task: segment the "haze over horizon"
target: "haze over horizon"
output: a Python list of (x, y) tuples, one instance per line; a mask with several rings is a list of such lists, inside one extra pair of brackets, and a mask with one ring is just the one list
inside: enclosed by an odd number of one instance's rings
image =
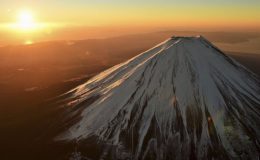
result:
[(244, 0), (229, 0), (209, 1), (185, 0), (181, 1), (171, 0), (158, 1), (154, 0), (144, 0), (140, 1), (136, 0), (129, 2), (117, 0), (111, 0), (107, 1), (103, 0), (94, 1), (86, 0), (68, 1), (68, 0), (56, 2), (48, 0), (46, 1), (41, 0), (39, 1), (25, 0), (21, 1), (13, 0), (3, 0), (0, 7), (1, 11), (0, 18), (0, 45), (11, 44), (30, 44), (34, 42), (54, 40), (61, 40), (105, 37), (113, 35), (117, 36), (122, 34), (170, 30), (206, 31), (243, 32), (259, 32), (260, 24), (260, 1), (256, 0), (242, 1)]

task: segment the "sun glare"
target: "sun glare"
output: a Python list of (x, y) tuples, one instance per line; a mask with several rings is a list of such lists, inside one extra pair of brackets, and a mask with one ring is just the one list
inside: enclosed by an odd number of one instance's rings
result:
[(13, 34), (14, 37), (19, 39), (20, 42), (22, 40), (21, 44), (28, 45), (35, 43), (35, 41), (33, 40), (40, 38), (44, 35), (49, 34), (47, 35), (51, 34), (52, 28), (58, 26), (53, 23), (39, 21), (39, 20), (35, 13), (30, 10), (24, 9), (14, 13), (17, 13), (11, 15), (15, 16), (11, 18), (15, 21), (7, 23), (6, 23), (1, 26), (1, 23), (0, 26), (0, 30), (2, 26), (3, 27), (8, 31)]
[(46, 27), (46, 25), (42, 23), (36, 22), (33, 12), (32, 12), (28, 10), (21, 10), (17, 15), (16, 22), (11, 24), (9, 28), (14, 29), (16, 31), (26, 32), (30, 32), (37, 31)]
[(27, 40), (23, 43), (26, 45), (30, 45), (33, 44), (33, 41), (31, 40)]
[(34, 22), (32, 13), (29, 11), (22, 11), (21, 13), (20, 11), (18, 18), (18, 22), (17, 22), (20, 29), (29, 30), (34, 29), (36, 26), (35, 22)]

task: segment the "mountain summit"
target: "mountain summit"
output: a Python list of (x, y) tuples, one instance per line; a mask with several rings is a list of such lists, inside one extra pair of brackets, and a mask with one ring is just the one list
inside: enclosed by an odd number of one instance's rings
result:
[(55, 140), (76, 141), (77, 147), (77, 154), (90, 159), (155, 159), (159, 160), (176, 159), (258, 159), (260, 151), (260, 82), (259, 77), (231, 58), (226, 55), (203, 37), (173, 37), (151, 49), (121, 64), (115, 66), (103, 72), (66, 94), (66, 99), (68, 110), (64, 122), (68, 127)]

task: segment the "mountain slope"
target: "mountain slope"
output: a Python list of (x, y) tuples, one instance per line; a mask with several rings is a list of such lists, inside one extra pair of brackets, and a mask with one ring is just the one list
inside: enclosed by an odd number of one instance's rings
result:
[(58, 136), (56, 140), (76, 141), (77, 147), (76, 155), (96, 159), (196, 159), (259, 159), (260, 143), (260, 82), (257, 76), (223, 53), (203, 37), (174, 37), (141, 54), (98, 75), (87, 82), (66, 94), (66, 102), (69, 109), (64, 119), (64, 123), (67, 127), (63, 133)]

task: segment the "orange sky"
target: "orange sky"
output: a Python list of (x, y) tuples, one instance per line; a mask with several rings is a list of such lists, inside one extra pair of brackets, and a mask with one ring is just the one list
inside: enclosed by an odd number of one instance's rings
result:
[[(48, 0), (43, 1), (21, 0), (10, 0), (6, 1), (1, 1), (0, 26), (0, 44), (7, 44), (22, 43), (30, 41), (52, 40), (59, 39), (82, 39), (92, 37), (103, 37), (130, 33), (163, 30), (184, 30), (217, 31), (259, 31), (260, 25), (260, 0), (220, 0), (216, 1), (200, 0), (182, 0), (181, 2), (176, 0), (164, 0), (160, 1), (152, 0), (133, 0), (128, 2), (120, 0), (98, 0), (94, 2), (89, 0), (78, 0), (72, 1), (66, 0), (55, 2)], [(20, 24), (19, 19), (20, 13), (24, 11), (29, 11), (33, 19), (33, 27), (21, 28), (25, 24)], [(21, 23), (29, 23), (26, 21)]]

